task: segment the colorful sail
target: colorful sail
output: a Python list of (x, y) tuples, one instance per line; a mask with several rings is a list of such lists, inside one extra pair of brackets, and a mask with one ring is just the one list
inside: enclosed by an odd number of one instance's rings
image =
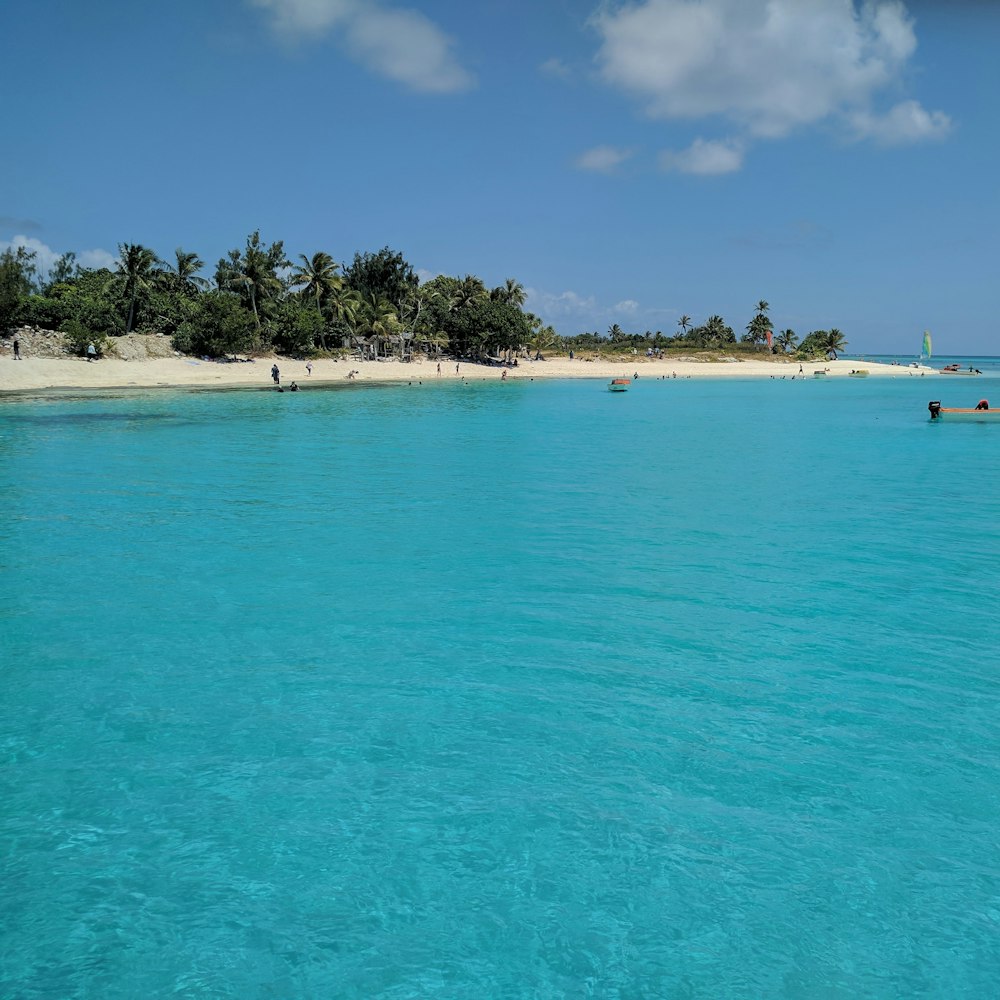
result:
[(924, 331), (923, 338), (921, 357), (929, 360), (932, 355), (932, 345), (931, 336), (929, 331)]

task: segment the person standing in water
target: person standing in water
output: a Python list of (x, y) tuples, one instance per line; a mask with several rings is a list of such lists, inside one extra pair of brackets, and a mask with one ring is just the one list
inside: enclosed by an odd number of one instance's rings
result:
[(280, 385), (280, 374), (277, 364), (272, 364), (271, 374), (273, 381), (276, 385)]

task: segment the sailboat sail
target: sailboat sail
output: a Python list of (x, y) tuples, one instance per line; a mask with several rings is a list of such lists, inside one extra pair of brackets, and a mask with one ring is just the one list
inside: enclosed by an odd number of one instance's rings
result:
[(932, 355), (932, 345), (931, 336), (929, 331), (925, 331), (923, 335), (921, 358), (929, 360)]

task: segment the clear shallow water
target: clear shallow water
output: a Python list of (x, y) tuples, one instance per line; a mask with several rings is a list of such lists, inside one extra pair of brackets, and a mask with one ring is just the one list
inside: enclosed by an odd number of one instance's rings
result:
[[(915, 361), (933, 368), (940, 369), (949, 364), (958, 363), (964, 373), (970, 368), (977, 369), (984, 378), (995, 378), (1000, 377), (1000, 356), (935, 355), (931, 360), (923, 359), (918, 355), (895, 355), (865, 355), (869, 361), (890, 364), (894, 362), (906, 367)], [(858, 360), (863, 360), (861, 356), (850, 354), (843, 357)]]
[[(0, 409), (0, 751), (0, 841), (2, 860), (0, 995), (22, 997), (988, 997), (1000, 976), (998, 580), (1000, 427), (928, 424), (925, 403), (945, 391), (940, 380), (879, 381), (640, 382), (618, 397), (594, 382), (430, 386), (305, 393), (172, 394), (9, 404)], [(969, 378), (954, 406), (984, 394)]]

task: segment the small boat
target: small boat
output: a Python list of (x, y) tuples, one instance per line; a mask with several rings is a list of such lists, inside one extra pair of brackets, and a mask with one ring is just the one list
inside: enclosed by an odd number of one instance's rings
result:
[(608, 390), (612, 392), (622, 392), (627, 391), (631, 383), (631, 380), (627, 378), (616, 378), (611, 381), (608, 386)]
[(960, 375), (978, 375), (983, 373), (977, 369), (970, 367), (966, 370), (961, 368), (958, 364), (950, 364), (939, 370), (939, 374)]
[(826, 371), (821, 369), (816, 369), (818, 370), (814, 370), (813, 375), (814, 378), (824, 378), (828, 375)]
[(869, 371), (865, 369), (860, 369), (858, 370), (853, 370), (849, 372), (849, 377), (858, 378), (867, 378), (869, 375)]
[(1000, 409), (990, 410), (988, 401), (984, 399), (979, 401), (975, 408), (946, 408), (941, 406), (940, 401), (931, 401), (928, 405), (931, 422), (951, 422), (1000, 423)]

